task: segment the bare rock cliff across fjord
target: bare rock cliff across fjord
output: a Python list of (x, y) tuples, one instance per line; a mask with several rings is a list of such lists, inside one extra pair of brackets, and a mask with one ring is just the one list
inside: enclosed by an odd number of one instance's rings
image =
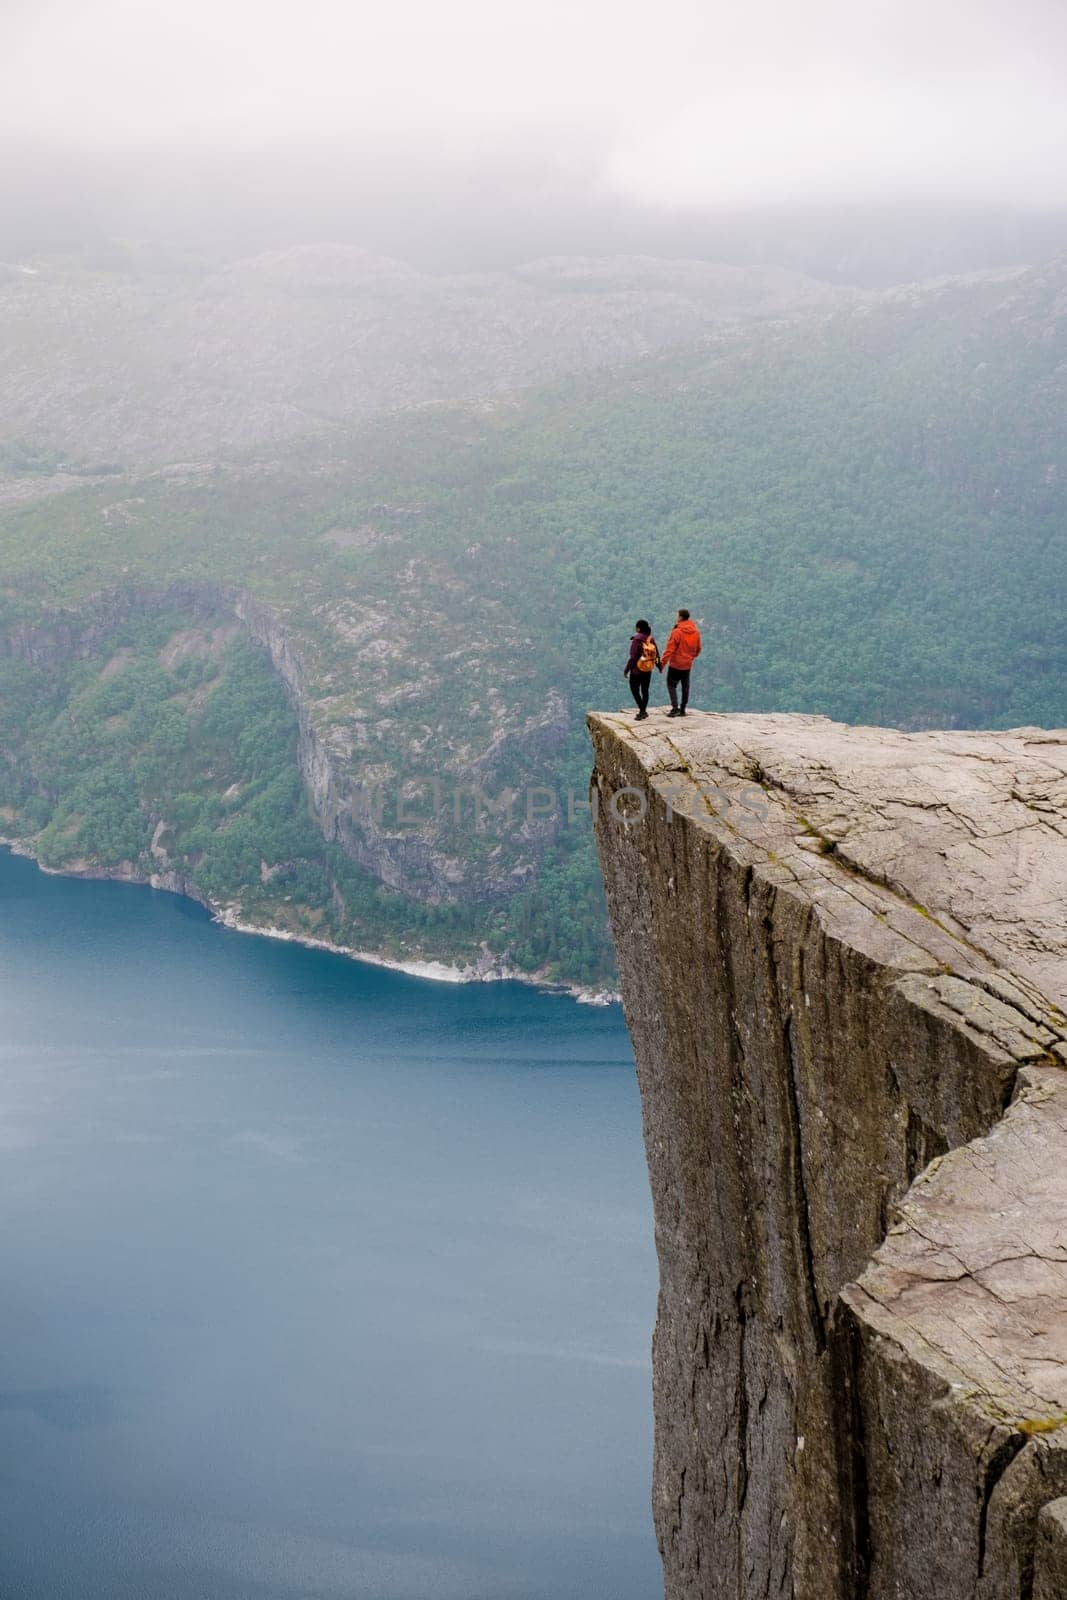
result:
[(669, 1600), (783, 1596), (803, 1600), (1065, 1600), (1067, 1578), (1067, 732), (913, 733), (843, 726), (818, 717), (696, 715), (680, 720), (591, 715), (596, 830), (641, 1087), (662, 1280), (653, 1360), (656, 1421), (654, 1507)]

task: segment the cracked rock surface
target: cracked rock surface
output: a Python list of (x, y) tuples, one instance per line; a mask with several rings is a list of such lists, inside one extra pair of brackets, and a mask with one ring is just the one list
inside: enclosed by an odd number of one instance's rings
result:
[(662, 1277), (653, 1362), (657, 1433), (653, 1494), (668, 1600), (784, 1595), (813, 1600), (1025, 1600), (1067, 1595), (1067, 875), (1067, 732), (903, 733), (799, 716), (695, 715), (679, 720), (592, 716), (596, 829), (640, 1082)]

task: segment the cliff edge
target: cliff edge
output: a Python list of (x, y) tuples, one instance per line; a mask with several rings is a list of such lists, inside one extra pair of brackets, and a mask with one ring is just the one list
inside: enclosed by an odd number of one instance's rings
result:
[(1067, 732), (903, 733), (799, 716), (696, 715), (681, 721), (593, 714), (595, 825), (641, 1088), (662, 1280), (653, 1359), (656, 1420), (654, 1507), (669, 1600), (780, 1596), (803, 1600), (1067, 1600)]

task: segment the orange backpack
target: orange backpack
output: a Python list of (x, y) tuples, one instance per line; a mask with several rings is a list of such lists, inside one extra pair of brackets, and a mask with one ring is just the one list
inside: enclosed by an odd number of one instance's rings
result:
[(637, 669), (644, 673), (650, 673), (658, 663), (659, 655), (658, 649), (653, 638), (649, 636), (644, 645), (636, 663)]

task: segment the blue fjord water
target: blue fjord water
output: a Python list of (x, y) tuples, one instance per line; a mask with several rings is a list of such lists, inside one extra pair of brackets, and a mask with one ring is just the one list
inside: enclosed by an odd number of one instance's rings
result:
[(651, 1445), (648, 1348), (655, 1290), (650, 1215), (630, 1054), (620, 1015), (510, 985), (442, 986), (220, 929), (188, 901), (128, 886), (55, 879), (0, 851), (0, 1600), (621, 1600), (650, 1600), (662, 1591), (647, 1509)]

